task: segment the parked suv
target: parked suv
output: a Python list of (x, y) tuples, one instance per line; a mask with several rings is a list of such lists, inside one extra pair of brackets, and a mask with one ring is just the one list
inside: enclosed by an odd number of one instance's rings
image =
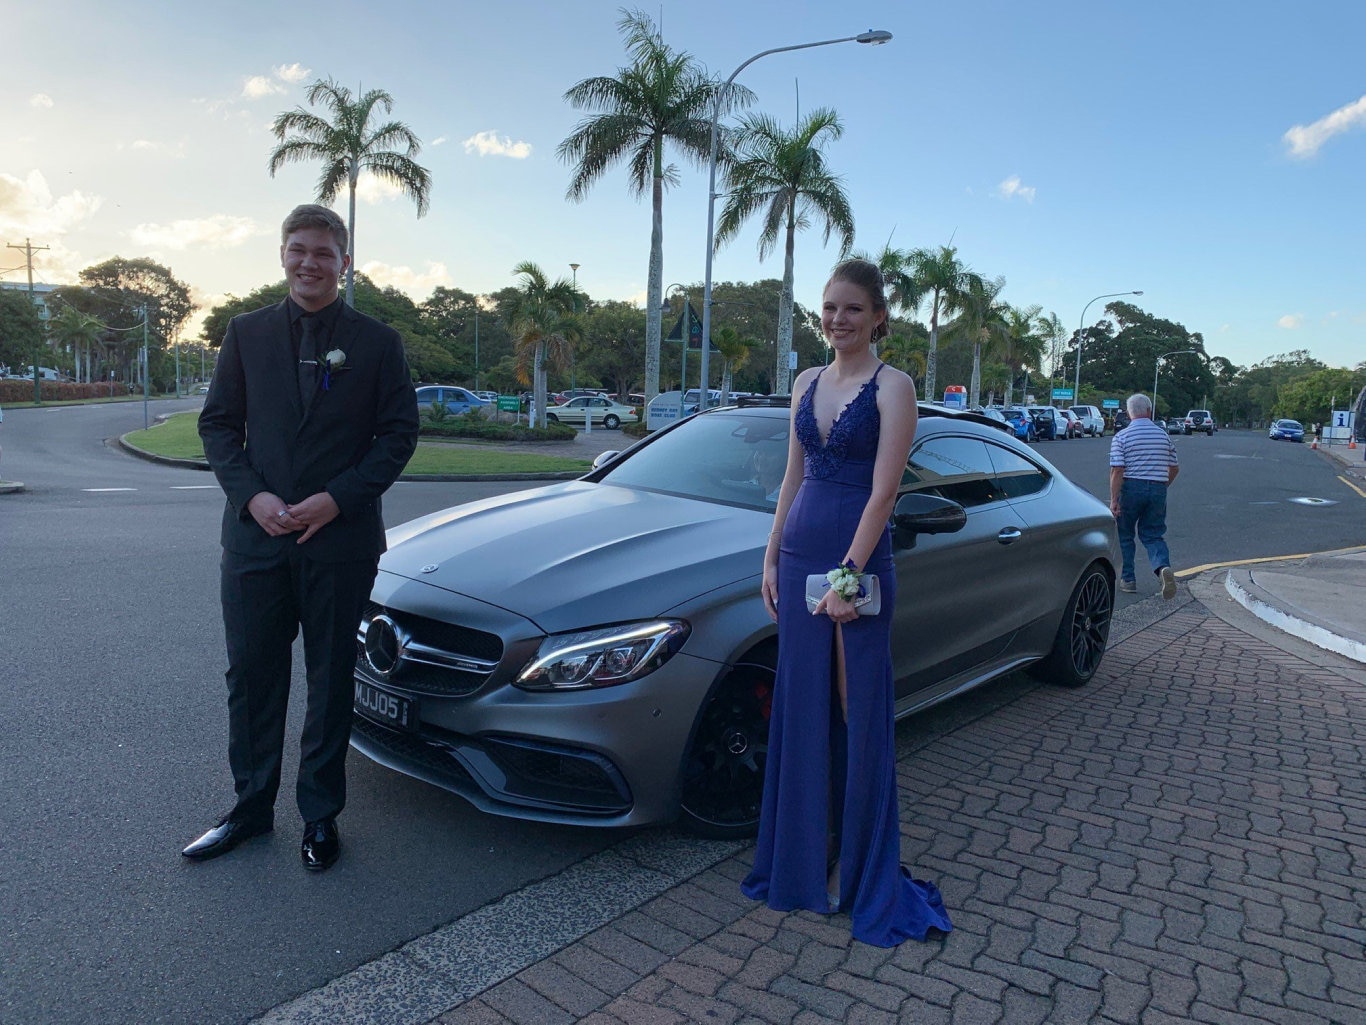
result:
[(1069, 411), (1076, 415), (1080, 420), (1085, 434), (1089, 436), (1103, 436), (1105, 431), (1105, 419), (1100, 410), (1092, 405), (1073, 405)]
[(1183, 433), (1188, 436), (1197, 431), (1203, 432), (1212, 437), (1215, 430), (1214, 420), (1209, 410), (1193, 409), (1188, 412), (1184, 418)]

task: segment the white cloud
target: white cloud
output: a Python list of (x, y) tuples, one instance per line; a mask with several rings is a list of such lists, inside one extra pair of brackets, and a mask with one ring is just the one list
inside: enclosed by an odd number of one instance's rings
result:
[(178, 220), (164, 224), (145, 223), (136, 226), (127, 234), (136, 244), (154, 249), (180, 251), (192, 248), (215, 250), (239, 246), (256, 237), (268, 233), (249, 218), (218, 214), (207, 218)]
[(1294, 330), (1299, 328), (1303, 325), (1304, 317), (1302, 314), (1289, 314), (1279, 318), (1276, 323), (1279, 328), (1290, 330)]
[(268, 96), (285, 92), (284, 87), (273, 81), (267, 76), (258, 75), (247, 78), (244, 82), (241, 94), (244, 99), (259, 99)]
[(440, 136), (432, 141), (430, 145), (434, 147), (439, 146), (443, 144), (448, 141), (447, 136)]
[(130, 149), (143, 152), (164, 154), (175, 159), (184, 159), (186, 155), (185, 145), (183, 141), (173, 144), (165, 143), (144, 139), (137, 139), (128, 145)]
[(307, 78), (311, 73), (311, 69), (305, 68), (300, 63), (296, 62), (291, 64), (278, 66), (273, 69), (275, 76), (284, 82), (295, 84)]
[(462, 142), (466, 153), (476, 153), (480, 156), (505, 156), (515, 159), (525, 159), (531, 155), (533, 149), (529, 143), (522, 141), (514, 142), (507, 136), (500, 137), (493, 131), (482, 131)]
[(1019, 197), (1028, 203), (1032, 203), (1036, 194), (1036, 187), (1023, 185), (1019, 176), (1011, 176), (1000, 183), (993, 191), (993, 195), (1006, 200)]
[(31, 96), (29, 100), (29, 105), (35, 108), (50, 109), (54, 106), (54, 101), (49, 95), (40, 92)]
[(1314, 156), (1320, 147), (1334, 136), (1366, 124), (1366, 95), (1353, 102), (1341, 107), (1322, 118), (1308, 125), (1295, 125), (1284, 133), (1283, 140), (1288, 147), (1290, 157), (1307, 158)]
[(54, 198), (42, 173), (34, 169), (25, 180), (0, 172), (0, 236), (33, 237), (36, 242), (47, 242), (49, 237), (64, 235), (93, 215), (103, 203), (102, 197), (76, 191)]
[[(381, 178), (372, 173), (364, 173), (358, 181), (356, 192), (358, 201), (371, 205), (377, 205), (383, 202), (402, 197), (403, 193), (401, 188), (387, 179)], [(339, 199), (340, 212), (345, 216), (345, 192)]]
[(379, 261), (370, 261), (360, 266), (359, 270), (380, 287), (392, 286), (414, 297), (427, 295), (437, 286), (451, 286), (453, 281), (444, 263), (428, 261), (426, 272), (418, 272), (407, 266), (392, 266)]

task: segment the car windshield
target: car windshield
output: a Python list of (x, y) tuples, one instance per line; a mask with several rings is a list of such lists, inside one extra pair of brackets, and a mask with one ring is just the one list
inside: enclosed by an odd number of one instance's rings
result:
[(773, 510), (786, 465), (789, 425), (785, 409), (776, 415), (714, 413), (701, 416), (661, 435), (609, 469), (599, 480), (606, 483), (762, 510)]
[(1279, 427), (1290, 429), (1302, 429), (1302, 425), (1298, 422), (1293, 420), (1283, 420), (1279, 422)]

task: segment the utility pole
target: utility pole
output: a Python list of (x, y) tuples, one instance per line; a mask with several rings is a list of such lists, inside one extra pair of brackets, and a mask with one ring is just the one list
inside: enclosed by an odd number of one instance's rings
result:
[[(29, 300), (32, 305), (34, 301), (33, 258), (33, 252), (48, 250), (49, 246), (32, 246), (30, 239), (26, 238), (24, 245), (8, 244), (6, 247), (24, 251), (26, 258), (28, 290)], [(38, 352), (35, 347), (33, 367), (34, 383), (34, 404), (41, 404), (40, 374), (38, 362)]]

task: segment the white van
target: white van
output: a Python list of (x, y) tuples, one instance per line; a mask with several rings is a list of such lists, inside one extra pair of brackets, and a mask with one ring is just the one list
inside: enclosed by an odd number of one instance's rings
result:
[(1068, 409), (1078, 417), (1082, 425), (1084, 434), (1088, 436), (1103, 436), (1105, 429), (1105, 420), (1100, 410), (1093, 405), (1074, 405)]

